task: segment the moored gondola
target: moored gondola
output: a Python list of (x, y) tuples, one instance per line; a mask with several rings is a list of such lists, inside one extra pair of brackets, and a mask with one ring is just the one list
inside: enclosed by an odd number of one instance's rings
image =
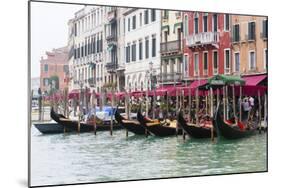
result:
[(142, 135), (146, 134), (146, 132), (145, 128), (141, 126), (139, 122), (136, 120), (129, 120), (120, 115), (120, 114), (117, 109), (115, 113), (115, 118), (118, 123), (119, 124), (129, 131), (137, 135)]
[[(61, 114), (56, 113), (53, 109), (52, 107), (51, 110), (50, 115), (51, 113), (51, 118), (68, 130), (72, 131), (85, 132), (90, 132), (95, 131), (95, 127), (94, 124), (84, 123), (86, 122), (80, 122), (80, 128), (79, 126), (79, 122), (76, 120), (72, 120), (68, 118), (67, 118)], [(96, 124), (96, 131), (103, 131), (110, 130), (110, 126), (107, 124), (100, 123), (102, 124)], [(114, 124), (113, 127), (114, 130), (121, 129), (122, 127), (120, 125)]]
[[(165, 123), (161, 123), (160, 121), (151, 122), (147, 122), (145, 117), (139, 112), (137, 114), (137, 118), (141, 125), (142, 126), (146, 129), (147, 129), (147, 131), (156, 136), (162, 137), (176, 135), (177, 133), (177, 131), (176, 127), (169, 126)], [(179, 134), (182, 132), (180, 131), (178, 133)]]
[(246, 128), (245, 124), (239, 121), (236, 122), (235, 120), (223, 120), (223, 115), (222, 111), (220, 107), (217, 107), (214, 118), (213, 123), (214, 124), (216, 128), (218, 133), (222, 136), (227, 139), (237, 139), (245, 137), (250, 136), (256, 133), (256, 129), (258, 122), (256, 121), (252, 122), (251, 128)]
[(37, 129), (37, 130), (43, 134), (54, 134), (63, 133), (64, 131), (64, 127), (56, 122), (47, 122), (45, 123), (34, 123), (34, 125)]
[[(182, 111), (180, 111), (177, 116), (178, 124), (190, 137), (197, 138), (211, 138), (212, 132), (211, 133), (212, 129), (210, 126), (198, 126), (194, 124), (191, 124), (187, 123), (183, 116)], [(216, 132), (217, 131), (213, 130), (214, 132), (214, 136), (216, 136)]]

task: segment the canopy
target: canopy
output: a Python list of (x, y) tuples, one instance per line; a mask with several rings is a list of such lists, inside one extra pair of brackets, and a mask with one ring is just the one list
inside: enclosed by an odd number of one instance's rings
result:
[(227, 85), (231, 84), (238, 85), (243, 85), (245, 84), (245, 80), (244, 80), (239, 76), (234, 76), (220, 75), (216, 75), (212, 77), (213, 78), (208, 79), (208, 83), (211, 85)]
[(267, 78), (267, 75), (255, 75), (251, 76), (246, 76), (242, 78), (246, 81), (246, 85), (251, 86), (256, 86), (260, 84), (258, 83), (260, 83)]

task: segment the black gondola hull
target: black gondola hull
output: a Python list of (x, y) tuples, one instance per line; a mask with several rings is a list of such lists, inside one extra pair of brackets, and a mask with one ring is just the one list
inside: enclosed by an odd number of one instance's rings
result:
[[(60, 114), (57, 114), (52, 108), (51, 110), (51, 118), (71, 132), (71, 131), (82, 132), (80, 133), (87, 132), (91, 132), (95, 131), (95, 126), (91, 124), (87, 124), (82, 122), (80, 122), (80, 127), (78, 121), (72, 120), (71, 120)], [(109, 126), (107, 122), (105, 125), (96, 125), (96, 131), (106, 131), (111, 129), (110, 124)], [(122, 128), (122, 126), (115, 124), (112, 126), (113, 130), (117, 130)], [(61, 120), (61, 118), (65, 119), (66, 120)]]
[(227, 139), (237, 139), (250, 136), (255, 134), (256, 133), (256, 129), (249, 129), (251, 130), (244, 129), (246, 130), (241, 130), (236, 127), (236, 128), (229, 125), (223, 120), (223, 116), (222, 112), (220, 108), (218, 108), (216, 114), (215, 112), (215, 117), (213, 122), (218, 130), (219, 134), (222, 136)]
[(126, 122), (123, 120), (127, 120), (125, 118), (121, 116), (117, 110), (116, 110), (115, 114), (115, 118), (119, 125), (123, 126), (126, 129), (130, 132), (131, 132), (137, 135), (142, 135), (146, 134), (146, 130), (139, 124), (140, 123), (134, 120), (131, 122)]
[(63, 133), (64, 131), (64, 127), (61, 125), (57, 123), (34, 123), (34, 125), (39, 131), (40, 132), (43, 134), (54, 134)]
[[(212, 132), (211, 128), (203, 127), (201, 127), (190, 125), (186, 122), (182, 115), (182, 112), (180, 112), (177, 117), (179, 126), (191, 137), (194, 138), (211, 138)], [(214, 136), (218, 136), (214, 128), (214, 130)]]
[(150, 133), (156, 136), (163, 137), (170, 136), (178, 134), (182, 134), (182, 131), (178, 129), (178, 132), (176, 128), (172, 127), (164, 126), (159, 123), (158, 125), (154, 125), (150, 126), (147, 125), (145, 119), (141, 114), (139, 111), (137, 114), (137, 118), (143, 128), (144, 128)]

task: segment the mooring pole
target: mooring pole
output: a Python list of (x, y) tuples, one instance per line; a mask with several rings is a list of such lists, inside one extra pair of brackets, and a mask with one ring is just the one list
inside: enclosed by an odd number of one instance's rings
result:
[(258, 97), (259, 107), (258, 111), (259, 109), (259, 117), (258, 115), (259, 119), (259, 132), (261, 135), (261, 103), (260, 90), (258, 90)]

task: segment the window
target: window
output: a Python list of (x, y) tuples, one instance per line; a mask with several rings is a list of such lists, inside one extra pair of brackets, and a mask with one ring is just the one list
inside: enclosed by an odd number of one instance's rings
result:
[(69, 70), (69, 69), (68, 65), (63, 65), (63, 69), (64, 73), (68, 74)]
[(130, 30), (130, 18), (128, 18), (128, 27), (127, 25), (128, 29), (128, 33)]
[(237, 24), (233, 26), (233, 42), (239, 42), (240, 40), (240, 30), (239, 26), (240, 28), (239, 24)]
[(268, 20), (263, 20), (262, 23), (262, 35), (261, 35), (263, 39), (267, 39), (268, 37)]
[(47, 78), (43, 78), (43, 84), (44, 86), (48, 86), (49, 84), (49, 79)]
[(156, 55), (156, 39), (154, 36), (152, 39), (152, 57), (155, 57)]
[(136, 43), (133, 43), (132, 48), (132, 61), (136, 61)]
[(149, 22), (148, 17), (148, 10), (145, 10), (144, 13), (144, 24), (148, 24), (148, 20)]
[(225, 64), (224, 66), (225, 68), (225, 73), (228, 74), (230, 73), (230, 50), (229, 49), (225, 49), (224, 54), (224, 58), (225, 62), (224, 60)]
[(82, 42), (81, 53), (81, 57), (84, 57), (84, 44)]
[(229, 14), (225, 14), (224, 17), (224, 29), (225, 31), (229, 31), (230, 25), (230, 18)]
[(184, 60), (183, 67), (184, 65), (183, 70), (184, 70), (183, 75), (186, 77), (188, 77), (189, 68), (188, 70), (189, 66), (188, 68), (189, 64), (189, 56), (188, 55), (184, 55)]
[(196, 53), (194, 55), (194, 74), (195, 76), (199, 75), (199, 55), (200, 54)]
[(266, 49), (264, 49), (264, 69), (268, 70), (267, 69), (268, 65), (268, 50)]
[(124, 17), (123, 22), (123, 31), (125, 35), (126, 27), (126, 19)]
[(203, 55), (203, 61), (204, 75), (207, 75), (208, 71), (208, 52), (204, 52)]
[(207, 32), (208, 28), (208, 16), (206, 13), (203, 17), (203, 32)]
[(213, 17), (213, 32), (217, 32), (218, 28), (218, 23), (217, 14), (214, 14)]
[(130, 61), (130, 46), (128, 43), (128, 46), (126, 48), (126, 62), (129, 63)]
[(142, 13), (140, 13), (139, 17), (139, 21), (141, 27), (142, 25)]
[(218, 52), (217, 51), (213, 51), (213, 70), (214, 68), (213, 73), (214, 75), (218, 74)]
[(198, 28), (199, 30), (198, 26), (199, 28), (198, 18), (198, 14), (195, 14), (194, 21), (194, 33), (196, 34), (199, 32)]
[(248, 25), (248, 40), (255, 40), (255, 22), (249, 22)]
[(97, 36), (97, 40), (96, 47), (97, 48), (96, 51), (97, 53), (101, 52), (99, 50), (100, 45), (99, 44), (99, 36)]
[(239, 72), (240, 70), (240, 54), (241, 53), (238, 52), (234, 53), (235, 68), (235, 72)]
[(149, 58), (149, 40), (147, 37), (145, 40), (145, 57), (148, 58)]
[(77, 24), (75, 22), (74, 27), (74, 36), (77, 36)]
[(142, 60), (143, 54), (142, 56), (143, 50), (143, 46), (142, 41), (139, 41), (139, 60)]
[(167, 42), (168, 40), (168, 31), (164, 31), (164, 42)]
[(89, 38), (88, 43), (88, 55), (92, 54), (91, 53), (91, 43)]
[(96, 37), (94, 37), (93, 46), (93, 53), (96, 53)]
[(84, 48), (85, 52), (85, 56), (89, 55), (88, 54), (87, 46), (88, 48), (87, 40), (85, 40), (85, 44)]
[(100, 52), (102, 52), (103, 48), (103, 36), (101, 34), (100, 45)]
[(80, 58), (80, 43), (79, 46), (77, 50), (78, 52), (78, 58)]
[(164, 10), (164, 14), (163, 17), (164, 19), (168, 19), (169, 16), (168, 11), (169, 10)]
[(155, 9), (151, 9), (151, 22), (154, 22), (156, 19), (156, 10)]
[(45, 64), (44, 67), (44, 72), (48, 72), (48, 64)]
[(249, 54), (249, 62), (250, 60), (249, 65), (250, 66), (249, 69), (251, 70), (255, 70), (256, 66), (255, 57), (255, 52), (254, 51), (250, 51)]
[(188, 21), (188, 17), (189, 16), (185, 15), (184, 20), (184, 36), (187, 37), (188, 35), (188, 27), (189, 29), (188, 24), (189, 24)]
[(133, 29), (136, 29), (136, 16), (133, 16), (133, 21), (132, 19), (133, 24), (132, 22), (133, 27), (132, 25)]

